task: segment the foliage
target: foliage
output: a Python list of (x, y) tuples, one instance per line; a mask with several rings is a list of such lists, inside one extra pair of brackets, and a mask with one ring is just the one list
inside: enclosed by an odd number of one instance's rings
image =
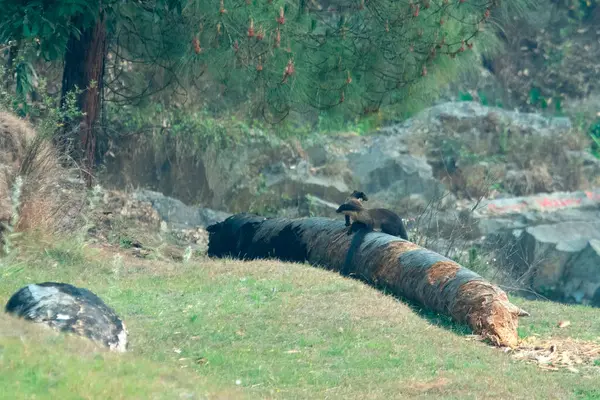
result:
[(589, 135), (592, 140), (591, 152), (595, 157), (600, 159), (600, 119), (596, 119), (591, 125), (589, 129)]
[(48, 60), (55, 60), (61, 58), (71, 35), (79, 36), (80, 32), (72, 22), (73, 18), (82, 18), (82, 27), (90, 27), (98, 17), (100, 10), (100, 1), (72, 0), (67, 2), (58, 0), (48, 1), (22, 1), (2, 0), (1, 5), (3, 12), (0, 22), (0, 43), (23, 42), (36, 43), (38, 55)]
[(483, 29), (493, 3), (472, 1), (425, 1), (409, 4), (383, 0), (333, 3), (322, 7), (316, 3), (275, 1), (266, 3), (240, 0), (232, 2), (224, 1), (221, 5), (190, 2), (183, 9), (183, 27), (176, 35), (190, 38), (191, 43), (184, 40), (168, 44), (181, 53), (182, 70), (190, 74), (185, 82), (190, 88), (199, 83), (204, 72), (223, 86), (228, 93), (240, 95), (244, 101), (249, 101), (255, 114), (276, 117), (286, 116), (291, 110), (307, 111), (306, 105), (324, 111), (342, 104), (345, 117), (359, 116), (376, 112), (383, 106), (400, 102), (408, 109), (417, 103), (429, 100), (432, 91), (447, 82), (458, 70), (468, 68), (479, 54), (469, 51), (476, 41), (480, 51), (486, 52), (493, 41), (493, 30)]
[[(495, 49), (495, 25), (488, 22), (508, 9), (528, 0), (512, 0), (502, 3), (484, 0), (421, 0), (407, 3), (388, 0), (337, 1), (333, 3), (277, 0), (266, 2), (250, 0), (91, 1), (75, 0), (71, 2), (2, 0), (8, 11), (0, 17), (0, 43), (18, 51), (15, 60), (15, 88), (21, 114), (30, 115), (30, 104), (41, 90), (37, 82), (36, 62), (41, 58), (52, 61), (64, 59), (69, 41), (80, 39), (83, 30), (102, 19), (106, 21), (108, 43), (102, 99), (107, 103), (104, 128), (94, 152), (96, 137), (86, 139), (86, 161), (109, 152), (123, 126), (114, 121), (125, 121), (126, 130), (135, 126), (147, 131), (168, 133), (192, 151), (211, 142), (227, 147), (255, 127), (265, 126), (257, 120), (278, 123), (291, 113), (293, 118), (273, 129), (279, 137), (304, 135), (311, 130), (327, 131), (344, 129), (367, 133), (387, 121), (406, 118), (432, 100), (439, 89), (459, 72), (471, 68), (479, 56)], [(220, 104), (225, 109), (241, 108), (243, 124), (218, 114)], [(86, 87), (77, 88), (76, 97), (97, 86), (99, 82), (89, 82)], [(164, 121), (157, 121), (154, 115), (161, 115)]]
[(115, 107), (112, 103), (108, 107), (113, 116), (111, 123), (113, 129), (107, 132), (107, 140), (119, 143), (121, 136), (120, 132), (126, 132), (143, 133), (158, 141), (158, 148), (165, 145), (165, 141), (175, 140), (180, 146), (186, 147), (182, 151), (189, 155), (202, 150), (211, 145), (221, 148), (227, 148), (239, 143), (242, 138), (250, 136), (254, 127), (261, 127), (259, 123), (248, 124), (234, 115), (230, 115), (226, 118), (214, 118), (204, 110), (189, 112), (174, 108), (166, 108), (160, 104), (156, 104), (142, 108), (130, 106)]
[[(67, 2), (54, 0), (46, 1), (31, 0), (26, 2), (10, 0), (1, 0), (0, 5), (3, 11), (0, 17), (0, 49), (9, 49), (9, 55), (8, 65), (15, 71), (8, 71), (8, 76), (14, 76), (16, 84), (15, 91), (21, 102), (25, 113), (27, 113), (27, 96), (37, 90), (37, 76), (34, 66), (39, 60), (54, 61), (62, 61), (68, 49), (69, 41), (81, 39), (84, 31), (92, 27), (102, 18), (106, 20), (109, 32), (114, 32), (118, 22), (124, 18), (121, 12), (122, 2), (114, 0), (72, 0)], [(175, 10), (181, 11), (181, 2), (157, 0), (152, 3), (152, 13), (159, 17), (164, 13), (169, 13)], [(144, 9), (148, 4), (131, 1), (127, 2)], [(98, 82), (89, 82), (87, 87), (80, 87), (81, 91), (95, 86)]]
[(264, 135), (274, 140), (293, 138), (304, 139), (316, 134), (336, 133), (342, 131), (351, 131), (360, 134), (372, 133), (383, 124), (384, 112), (360, 118), (349, 119), (339, 112), (320, 112), (315, 124), (304, 120), (299, 116), (293, 115), (276, 124), (270, 124), (261, 119), (256, 119), (244, 112), (215, 115), (206, 108), (193, 111), (186, 108), (169, 108), (161, 103), (157, 103), (134, 106), (109, 103), (107, 107), (109, 115), (109, 126), (104, 139), (99, 145), (102, 153), (108, 151), (111, 143), (119, 143), (123, 138), (122, 132), (144, 134), (156, 141), (157, 150), (166, 144), (165, 140), (175, 139), (181, 145), (185, 142), (185, 150), (190, 155), (213, 145), (222, 149), (231, 147), (241, 143), (246, 139), (254, 135)]
[[(197, 38), (205, 47), (199, 56), (206, 58), (231, 53), (231, 46), (236, 57), (227, 60), (229, 67), (222, 70), (221, 62), (216, 64), (224, 79), (236, 79), (243, 71), (250, 72), (244, 83), (253, 81), (260, 89), (256, 104), (268, 103), (276, 113), (286, 112), (296, 103), (307, 103), (319, 109), (325, 109), (343, 103), (348, 96), (348, 106), (357, 113), (377, 109), (380, 105), (392, 102), (422, 75), (426, 75), (431, 63), (442, 62), (441, 56), (454, 55), (467, 48), (478, 31), (478, 25), (485, 20), (484, 14), (487, 4), (474, 2), (446, 5), (442, 2), (427, 2), (414, 4), (410, 7), (402, 3), (383, 1), (370, 1), (353, 4), (345, 2), (324, 12), (313, 8), (309, 4), (277, 2), (267, 6), (235, 4), (228, 7), (237, 11), (212, 15), (189, 8), (184, 14), (193, 26), (202, 26)], [(359, 102), (351, 102), (358, 97)]]
[[(38, 94), (38, 101), (29, 103), (19, 94), (12, 93), (0, 85), (0, 109), (14, 112), (16, 114), (21, 117), (29, 117), (35, 124), (38, 135), (45, 137), (52, 137), (61, 126), (65, 120), (73, 120), (81, 117), (81, 112), (76, 105), (76, 97), (79, 91), (73, 91), (68, 93), (64, 104), (60, 105), (58, 98), (49, 94), (46, 89), (47, 82), (46, 78), (41, 78), (37, 81), (36, 88)], [(0, 66), (0, 77), (3, 73), (3, 67)]]
[[(72, 0), (68, 1), (54, 0), (30, 0), (26, 1), (12, 0), (1, 0), (0, 5), (3, 11), (0, 21), (0, 43), (14, 45), (25, 43), (35, 43), (37, 54), (47, 60), (56, 60), (63, 57), (68, 42), (71, 37), (79, 38), (83, 29), (87, 29), (95, 24), (101, 14), (107, 14), (109, 18), (109, 27), (114, 28), (114, 24), (122, 17), (118, 14), (122, 2), (115, 0)], [(175, 9), (181, 11), (181, 5), (186, 1), (162, 0), (154, 0), (151, 5), (153, 13), (158, 16)], [(128, 5), (134, 4), (141, 8), (147, 8), (147, 4), (138, 2), (128, 1)]]
[[(194, 91), (195, 85), (204, 83), (203, 74), (228, 92), (250, 102), (256, 115), (285, 116), (293, 109), (306, 111), (306, 105), (323, 110), (343, 104), (347, 115), (369, 114), (388, 104), (401, 102), (408, 107), (419, 97), (427, 98), (431, 91), (448, 80), (457, 70), (468, 68), (477, 55), (470, 49), (474, 45), (485, 52), (493, 41), (493, 29), (483, 27), (499, 6), (495, 3), (482, 0), (425, 0), (407, 3), (384, 0), (341, 1), (323, 5), (306, 1), (295, 2), (280, 0), (265, 2), (239, 0), (218, 2), (214, 0), (133, 2), (99, 1), (26, 1), (2, 0), (6, 11), (0, 19), (0, 43), (31, 44), (36, 54), (52, 61), (63, 57), (69, 37), (77, 38), (80, 33), (76, 26), (84, 28), (96, 21), (101, 14), (106, 16), (110, 38), (110, 56), (107, 65), (109, 73), (107, 98), (113, 101), (131, 103), (173, 84), (186, 91)], [(33, 74), (31, 58), (18, 73), (24, 92), (30, 88), (27, 77)], [(513, 0), (508, 4), (518, 4), (519, 0)]]

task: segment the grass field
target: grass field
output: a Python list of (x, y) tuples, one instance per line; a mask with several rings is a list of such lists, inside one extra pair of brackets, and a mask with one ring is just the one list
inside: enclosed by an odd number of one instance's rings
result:
[[(79, 338), (59, 335), (41, 327), (3, 315), (0, 322), (0, 398), (12, 399), (47, 398), (74, 399), (164, 398), (173, 399), (219, 398), (346, 399), (440, 398), (449, 399), (600, 399), (600, 361), (589, 367), (548, 372), (475, 340), (468, 340), (464, 327), (451, 325), (445, 318), (424, 314), (361, 283), (311, 266), (267, 261), (245, 262), (199, 258), (183, 263), (136, 259), (111, 248), (87, 247), (80, 241), (54, 242), (37, 239), (22, 243), (10, 256), (0, 260), (0, 302), (2, 306), (17, 289), (32, 282), (61, 281), (88, 288), (98, 294), (123, 317), (130, 333), (130, 352), (120, 355), (108, 353)], [(512, 299), (533, 314), (521, 321), (520, 336), (569, 337), (600, 341), (600, 310)], [(572, 323), (565, 329), (557, 328), (557, 321), (567, 319)]]

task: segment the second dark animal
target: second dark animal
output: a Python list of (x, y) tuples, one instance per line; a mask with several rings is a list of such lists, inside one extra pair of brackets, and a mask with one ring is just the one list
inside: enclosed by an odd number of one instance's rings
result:
[[(368, 199), (367, 195), (363, 192), (354, 190), (346, 199), (344, 203), (347, 203), (352, 200), (357, 200), (362, 203), (362, 201), (368, 201)], [(345, 224), (346, 226), (350, 226), (351, 224), (349, 215), (345, 215)]]
[(356, 224), (361, 224), (371, 229), (379, 229), (384, 233), (400, 237), (405, 240), (409, 240), (403, 221), (398, 215), (388, 209), (380, 208), (369, 209), (365, 208), (360, 200), (356, 199), (349, 199), (336, 210), (337, 213), (342, 213), (354, 221), (349, 230), (349, 234), (353, 232)]

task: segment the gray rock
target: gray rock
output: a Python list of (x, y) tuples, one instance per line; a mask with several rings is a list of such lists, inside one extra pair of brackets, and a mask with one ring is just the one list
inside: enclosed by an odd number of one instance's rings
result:
[[(475, 138), (479, 137), (479, 131), (491, 125), (508, 125), (512, 128), (517, 129), (523, 134), (543, 136), (559, 135), (572, 128), (569, 118), (546, 118), (536, 114), (514, 112), (492, 107), (486, 107), (476, 102), (446, 102), (427, 109), (407, 121), (383, 128), (371, 135), (367, 141), (352, 141), (354, 148), (349, 148), (346, 157), (354, 175), (358, 179), (360, 187), (375, 198), (381, 198), (383, 202), (393, 203), (409, 195), (422, 194), (426, 200), (436, 199), (445, 191), (445, 187), (435, 178), (433, 169), (425, 156), (418, 156), (411, 153), (413, 138), (429, 131), (434, 131), (451, 136), (467, 132)], [(339, 139), (329, 139), (334, 142)]]
[(31, 284), (20, 289), (10, 298), (5, 308), (6, 312), (37, 323), (42, 323), (58, 331), (69, 332), (88, 338), (105, 346), (114, 351), (126, 352), (128, 343), (128, 332), (123, 322), (112, 309), (105, 304), (101, 299), (89, 290), (62, 283), (47, 282), (38, 284)]
[(359, 155), (355, 153), (349, 156), (349, 165), (361, 184), (361, 188), (368, 193), (375, 193), (383, 191), (388, 192), (387, 197), (393, 197), (397, 199), (416, 194), (423, 194), (428, 200), (437, 196), (444, 192), (444, 186), (433, 177), (432, 169), (425, 158), (417, 157), (399, 153), (391, 143), (386, 144), (382, 143), (369, 149), (369, 151)]
[(517, 273), (526, 278), (525, 282), (529, 284), (532, 289), (553, 299), (566, 302), (589, 304), (600, 306), (595, 297), (600, 287), (600, 219), (593, 221), (564, 222), (553, 224), (538, 225), (514, 232), (516, 244), (512, 259)]
[(440, 128), (444, 129), (444, 125), (453, 122), (467, 122), (468, 126), (476, 128), (480, 119), (488, 117), (492, 113), (497, 114), (499, 118), (510, 122), (515, 126), (524, 131), (543, 136), (558, 134), (571, 129), (572, 125), (570, 119), (565, 117), (560, 117), (548, 118), (538, 114), (532, 113), (522, 113), (514, 111), (509, 111), (501, 108), (484, 106), (477, 102), (446, 102), (430, 108), (426, 110), (417, 117), (419, 119), (427, 119), (430, 123), (430, 129)]
[(168, 223), (171, 228), (180, 229), (184, 229), (200, 227), (205, 227), (221, 221), (230, 216), (231, 214), (206, 208), (202, 208), (189, 206), (178, 200), (150, 190), (138, 190), (132, 196), (137, 200), (151, 203), (153, 208), (157, 211), (161, 218)]
[(109, 189), (121, 189), (125, 187), (144, 188), (159, 192), (171, 197), (177, 198), (188, 204), (202, 204), (214, 209), (225, 209), (235, 211), (244, 211), (249, 209), (251, 204), (263, 182), (262, 176), (263, 172), (291, 165), (298, 162), (299, 156), (298, 151), (288, 142), (266, 135), (260, 131), (254, 129), (241, 136), (239, 132), (231, 133), (234, 140), (225, 147), (219, 142), (212, 142), (205, 145), (194, 145), (194, 151), (181, 151), (172, 136), (166, 135), (164, 146), (157, 146), (144, 135), (138, 135), (120, 143), (121, 148), (115, 157), (106, 160), (106, 169), (101, 177), (103, 186)]
[(351, 190), (343, 180), (342, 178), (335, 177), (319, 176), (311, 174), (308, 163), (303, 161), (296, 165), (292, 166), (285, 172), (276, 174), (265, 174), (266, 186), (267, 188), (281, 196), (294, 199), (300, 199), (310, 194), (321, 198), (337, 202), (342, 202)]
[(597, 305), (600, 306), (600, 261), (597, 250), (600, 237), (600, 189), (587, 191), (573, 192), (560, 192), (532, 196), (498, 199), (485, 202), (471, 214), (478, 233), (484, 237), (486, 248), (496, 251), (503, 263), (504, 268), (514, 279), (537, 292), (553, 300)]
[(330, 160), (331, 156), (328, 152), (327, 148), (323, 145), (314, 145), (307, 148), (306, 151), (310, 160), (311, 164), (316, 167), (324, 165)]
[(463, 131), (477, 130), (486, 125), (484, 121), (492, 115), (498, 120), (507, 122), (516, 128), (529, 134), (544, 136), (559, 134), (569, 130), (572, 126), (570, 119), (565, 117), (548, 118), (534, 113), (522, 113), (495, 107), (482, 106), (479, 102), (458, 101), (460, 102), (449, 101), (436, 105), (425, 110), (405, 122), (380, 129), (378, 133), (386, 135), (400, 135), (407, 138), (421, 130), (438, 131), (458, 130)]
[(466, 131), (474, 136), (496, 118), (518, 128), (525, 134), (545, 136), (559, 134), (570, 128), (570, 121), (565, 118), (548, 119), (538, 115), (512, 112), (501, 109), (485, 107), (475, 102), (448, 102), (434, 106), (401, 123), (391, 125), (369, 135), (342, 134), (331, 136), (314, 136), (307, 140), (303, 148), (296, 142), (275, 139), (256, 130), (225, 150), (215, 145), (208, 146), (192, 156), (165, 149), (165, 155), (141, 140), (130, 143), (131, 151), (121, 151), (117, 157), (107, 161), (107, 174), (104, 180), (107, 187), (145, 187), (182, 200), (187, 203), (201, 203), (213, 208), (239, 212), (263, 206), (273, 209), (290, 206), (289, 199), (300, 199), (309, 194), (330, 202), (340, 203), (352, 189), (360, 189), (384, 203), (394, 204), (409, 195), (422, 194), (427, 202), (440, 195), (446, 187), (434, 177), (434, 172), (425, 155), (414, 154), (412, 140), (429, 131), (460, 135)]
[(444, 192), (445, 188), (441, 182), (434, 178), (432, 168), (428, 163), (425, 157), (415, 156), (409, 154), (408, 146), (404, 143), (404, 135), (398, 127), (393, 135), (384, 135), (373, 138), (369, 144), (347, 154), (348, 165), (352, 172), (353, 176), (357, 181), (356, 188), (366, 192), (371, 197), (382, 203), (393, 204), (408, 196), (421, 195), (428, 201), (439, 196)]

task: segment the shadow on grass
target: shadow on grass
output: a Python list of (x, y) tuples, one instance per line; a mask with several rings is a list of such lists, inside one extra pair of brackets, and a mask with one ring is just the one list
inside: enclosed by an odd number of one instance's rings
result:
[(459, 323), (455, 321), (449, 316), (430, 310), (422, 308), (423, 306), (414, 301), (410, 300), (406, 298), (392, 293), (381, 287), (377, 287), (375, 288), (403, 303), (410, 307), (413, 312), (429, 322), (431, 324), (445, 329), (459, 335), (464, 336), (473, 334), (471, 328), (466, 324)]

